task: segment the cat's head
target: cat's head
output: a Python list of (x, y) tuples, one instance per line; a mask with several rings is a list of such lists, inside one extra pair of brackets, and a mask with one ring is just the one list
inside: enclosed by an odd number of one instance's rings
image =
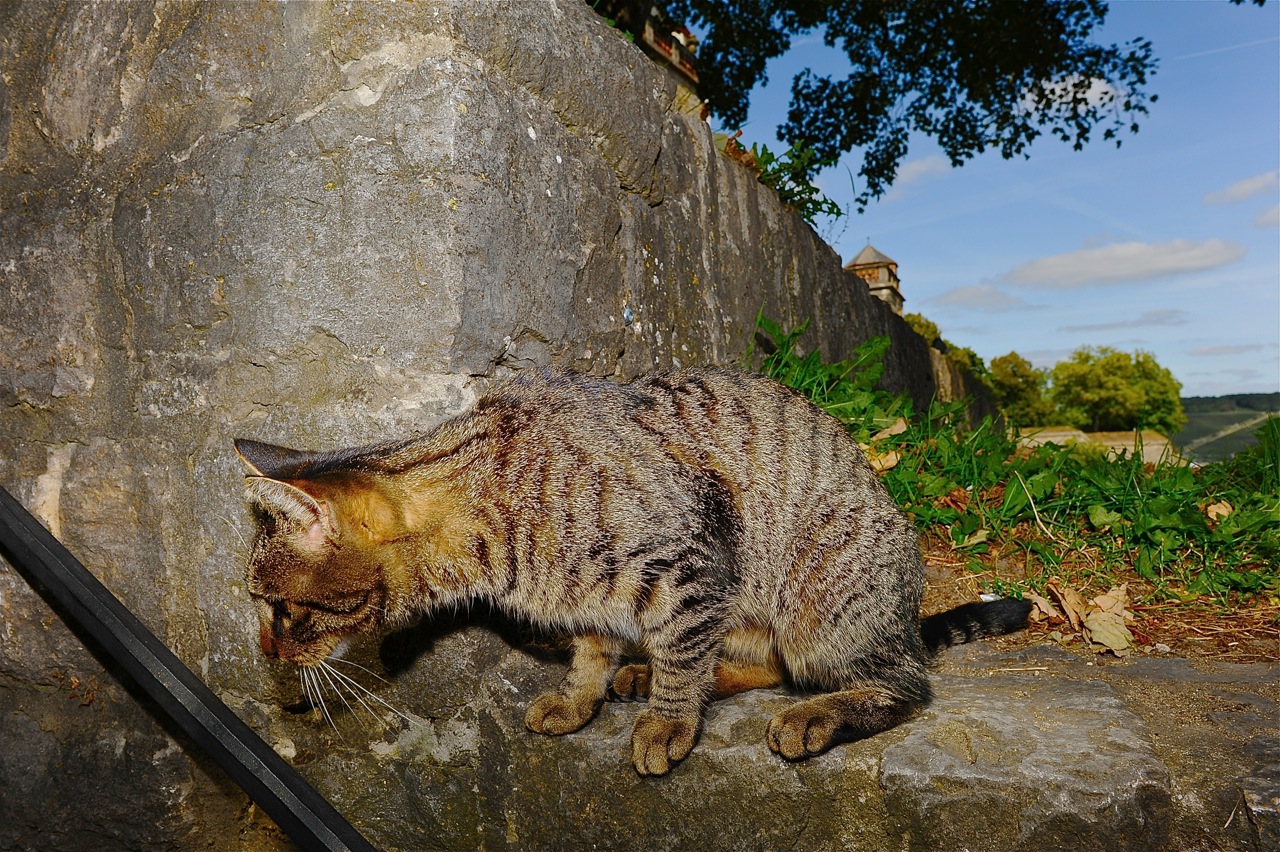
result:
[(321, 456), (242, 439), (235, 441), (236, 450), (249, 467), (245, 485), (258, 524), (247, 567), (248, 586), (260, 621), (260, 645), (265, 655), (304, 666), (317, 664), (335, 651), (345, 637), (378, 630), (387, 620), (388, 590), (379, 547), (391, 513), (388, 501), (368, 479), (350, 471), (325, 469)]

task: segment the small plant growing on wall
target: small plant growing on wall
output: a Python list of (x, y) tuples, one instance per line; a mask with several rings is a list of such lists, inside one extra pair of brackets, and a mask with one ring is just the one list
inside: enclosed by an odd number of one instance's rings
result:
[(844, 212), (838, 204), (824, 195), (810, 180), (810, 176), (825, 164), (818, 161), (816, 152), (809, 146), (802, 144), (794, 145), (781, 155), (776, 154), (763, 144), (753, 143), (749, 151), (738, 141), (743, 132), (739, 130), (732, 134), (713, 133), (718, 149), (731, 159), (741, 163), (754, 171), (759, 182), (777, 192), (784, 205), (797, 212), (812, 225), (818, 215), (841, 216)]

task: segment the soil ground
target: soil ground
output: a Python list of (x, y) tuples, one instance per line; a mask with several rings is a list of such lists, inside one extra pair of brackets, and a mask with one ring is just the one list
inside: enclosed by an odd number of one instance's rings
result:
[[(1151, 589), (1148, 583), (1132, 571), (1129, 576), (1114, 578), (1128, 586), (1134, 622), (1129, 627), (1136, 641), (1136, 654), (1210, 659), (1239, 663), (1280, 663), (1280, 605), (1264, 600), (1240, 601), (1229, 607), (1208, 599), (1151, 603), (1141, 603)], [(973, 559), (958, 553), (940, 536), (924, 535), (921, 542), (926, 569), (926, 589), (922, 612), (929, 614), (978, 599), (979, 595), (993, 584), (1022, 582), (1027, 575), (1026, 566), (990, 554), (982, 558), (982, 571), (971, 570)], [(1098, 656), (1068, 624), (1043, 622), (1031, 625), (1027, 631), (997, 640), (1000, 647), (1011, 650), (1051, 641), (1053, 632), (1063, 636), (1060, 646), (1090, 657)], [(1091, 588), (1068, 575), (1067, 584), (1073, 584), (1086, 600), (1109, 589)]]

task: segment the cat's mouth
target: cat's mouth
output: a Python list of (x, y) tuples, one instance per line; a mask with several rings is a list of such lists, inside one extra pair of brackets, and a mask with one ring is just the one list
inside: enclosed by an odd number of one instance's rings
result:
[(322, 666), (329, 660), (340, 658), (348, 646), (348, 640), (343, 636), (334, 635), (322, 637), (306, 644), (299, 644), (287, 638), (272, 637), (270, 641), (264, 640), (263, 645), (264, 654), (272, 659), (278, 659), (301, 668), (312, 668)]

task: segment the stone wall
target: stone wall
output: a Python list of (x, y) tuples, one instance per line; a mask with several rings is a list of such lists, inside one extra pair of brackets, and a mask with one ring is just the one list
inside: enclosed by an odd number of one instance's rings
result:
[[(492, 375), (546, 363), (625, 378), (652, 367), (740, 361), (758, 309), (783, 322), (812, 321), (811, 343), (836, 358), (874, 334), (893, 336), (885, 383), (925, 401), (966, 391), (963, 378), (844, 270), (833, 251), (743, 168), (717, 154), (705, 123), (686, 111), (671, 80), (578, 0), (232, 3), (32, 1), (0, 3), (0, 480), (160, 637), (382, 847), (420, 848), (431, 835), (463, 847), (517, 845), (524, 827), (497, 795), (512, 773), (553, 762), (557, 743), (529, 742), (502, 702), (485, 702), (486, 692), (555, 678), (551, 667), (475, 625), (437, 638), (438, 624), (366, 653), (398, 672), (384, 694), (419, 720), (402, 735), (362, 729), (348, 713), (333, 728), (281, 709), (299, 698), (296, 678), (261, 659), (241, 574), (249, 525), (231, 439), (237, 435), (322, 449), (424, 430), (467, 405)], [(273, 847), (283, 841), (240, 793), (121, 683), (8, 564), (0, 567), (0, 846)]]

